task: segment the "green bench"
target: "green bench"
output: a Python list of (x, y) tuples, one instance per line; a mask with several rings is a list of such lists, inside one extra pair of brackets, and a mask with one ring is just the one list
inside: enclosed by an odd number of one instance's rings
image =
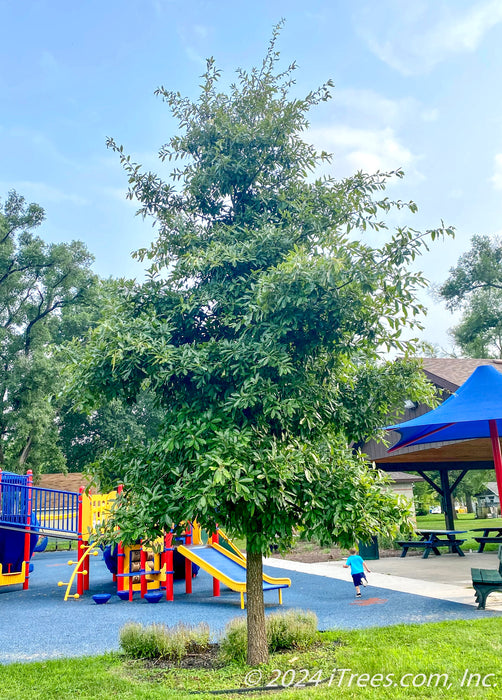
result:
[(475, 599), (478, 604), (478, 610), (485, 610), (486, 600), (489, 594), (495, 591), (502, 591), (502, 545), (499, 545), (498, 553), (499, 565), (498, 570), (492, 569), (483, 569), (471, 568), (471, 573), (472, 581), (475, 592)]

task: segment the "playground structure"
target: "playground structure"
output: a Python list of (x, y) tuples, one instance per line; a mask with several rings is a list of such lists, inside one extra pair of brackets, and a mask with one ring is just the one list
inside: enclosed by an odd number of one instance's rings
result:
[(24, 476), (0, 470), (0, 587), (22, 582), (24, 591), (29, 588), (30, 560), (39, 536), (64, 538), (77, 541), (79, 565), (76, 573), (78, 594), (82, 595), (89, 587), (89, 556), (92, 540), (99, 531), (107, 516), (111, 504), (116, 497), (116, 493), (89, 495), (82, 487), (78, 493), (42, 488), (33, 485), (33, 476), (31, 470)]
[[(29, 587), (30, 559), (39, 536), (70, 538), (78, 542), (78, 560), (67, 562), (74, 568), (68, 582), (58, 582), (60, 587), (66, 586), (64, 600), (80, 598), (89, 587), (89, 558), (98, 554), (96, 538), (105, 522), (117, 492), (89, 495), (82, 487), (78, 493), (35, 487), (31, 471), (25, 476), (0, 471), (0, 587), (22, 583), (24, 591)], [(166, 600), (173, 601), (174, 579), (184, 577), (186, 594), (192, 593), (192, 579), (200, 568), (213, 577), (213, 596), (220, 596), (220, 582), (240, 595), (242, 609), (246, 590), (246, 557), (220, 529), (209, 537), (207, 543), (203, 543), (201, 530), (196, 521), (184, 524), (182, 534), (167, 533), (150, 546), (140, 541), (131, 545), (120, 543), (115, 547), (105, 547), (103, 557), (117, 585), (117, 593), (121, 599), (132, 601), (138, 591), (143, 599), (148, 592), (165, 591)], [(291, 586), (289, 578), (275, 578), (263, 574), (263, 590), (278, 590), (280, 605), (282, 602), (282, 589)], [(76, 593), (70, 593), (76, 579)]]

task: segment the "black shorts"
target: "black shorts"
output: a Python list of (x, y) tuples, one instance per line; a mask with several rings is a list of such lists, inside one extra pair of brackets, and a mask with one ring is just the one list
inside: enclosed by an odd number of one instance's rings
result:
[(366, 578), (364, 572), (353, 574), (352, 575), (354, 586), (360, 586), (363, 578)]

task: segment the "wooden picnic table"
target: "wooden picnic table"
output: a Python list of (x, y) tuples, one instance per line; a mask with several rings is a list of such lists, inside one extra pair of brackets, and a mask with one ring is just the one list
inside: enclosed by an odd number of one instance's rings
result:
[[(472, 538), (479, 543), (478, 552), (479, 553), (483, 552), (485, 545), (489, 543), (495, 543), (502, 544), (502, 525), (500, 526), (490, 526), (472, 529), (471, 532), (483, 532), (483, 535), (479, 537)], [(495, 535), (491, 535), (490, 533), (496, 533)]]
[(405, 557), (409, 548), (423, 548), (424, 552), (422, 558), (428, 558), (431, 551), (438, 556), (440, 555), (439, 547), (443, 547), (447, 546), (451, 552), (455, 552), (460, 556), (465, 556), (461, 548), (461, 544), (465, 543), (465, 539), (460, 539), (456, 536), (469, 532), (465, 530), (428, 530), (420, 529), (415, 532), (420, 538), (419, 540), (399, 541), (398, 544), (404, 549), (400, 557)]

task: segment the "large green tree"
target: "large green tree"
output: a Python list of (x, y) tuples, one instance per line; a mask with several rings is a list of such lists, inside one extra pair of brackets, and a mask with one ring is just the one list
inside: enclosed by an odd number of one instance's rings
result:
[(371, 436), (407, 394), (431, 402), (432, 396), (414, 362), (380, 362), (380, 350), (392, 348), (405, 352), (409, 346), (400, 339), (403, 328), (415, 327), (420, 309), (414, 292), (425, 283), (421, 274), (409, 272), (406, 265), (418, 255), (427, 236), (433, 239), (448, 229), (421, 234), (407, 227), (398, 228), (379, 248), (371, 244), (372, 232), (381, 240), (385, 214), (394, 207), (415, 210), (414, 203), (392, 202), (381, 194), (390, 174), (357, 174), (349, 179), (315, 178), (316, 167), (330, 159), (303, 141), (309, 109), (328, 99), (331, 82), (301, 98), (292, 96), (295, 64), (280, 71), (275, 32), (261, 67), (237, 71), (237, 81), (225, 92), (218, 89), (220, 73), (209, 59), (197, 102), (162, 88), (157, 91), (178, 121), (180, 130), (160, 150), (161, 161), (172, 162), (171, 183), (143, 170), (111, 139), (108, 144), (119, 156), (129, 178), (131, 198), (139, 200), (142, 214), (153, 217), (159, 234), (149, 250), (138, 251), (139, 259), (150, 261), (150, 279), (119, 298), (109, 318), (94, 330), (84, 348), (74, 346), (71, 387), (80, 404), (91, 409), (104, 399), (132, 399), (147, 386), (165, 412), (161, 430), (148, 443), (109, 452), (101, 465), (109, 474), (116, 464), (126, 485), (107, 534), (131, 540), (156, 537), (162, 529), (195, 516), (209, 532), (218, 524), (247, 538), (248, 661), (255, 664), (267, 659), (262, 582), (262, 558), (272, 542), (287, 546), (296, 527), (323, 543), (337, 542), (344, 546), (379, 533), (392, 534), (407, 516), (407, 506), (384, 486), (382, 478), (351, 445)]
[[(73, 472), (87, 471), (87, 468), (109, 449), (118, 444), (124, 445), (129, 441), (140, 442), (155, 434), (161, 415), (160, 411), (151, 392), (145, 390), (133, 401), (124, 401), (117, 398), (89, 413), (82, 412), (75, 408), (73, 401), (57, 389), (57, 401), (53, 403), (57, 411), (58, 443), (65, 460), (67, 470)], [(132, 283), (123, 279), (96, 280), (79, 305), (63, 309), (52, 331), (52, 343), (47, 349), (60, 368), (66, 361), (64, 347), (69, 340), (74, 339), (79, 343), (85, 342), (85, 336), (88, 330), (96, 325), (107, 312), (108, 307), (114, 308), (113, 298)], [(118, 477), (118, 473), (114, 472), (109, 475), (101, 472), (99, 488), (107, 489), (111, 478)], [(59, 464), (46, 468), (55, 471), (59, 468)]]
[(54, 396), (60, 370), (51, 345), (55, 331), (61, 322), (61, 315), (81, 303), (93, 281), (90, 266), (92, 258), (82, 243), (74, 241), (68, 244), (48, 244), (32, 232), (42, 223), (44, 216), (42, 208), (35, 204), (27, 205), (23, 197), (11, 191), (0, 211), (0, 467), (20, 471), (32, 468), (36, 473), (47, 468), (58, 469), (64, 467), (64, 458), (58, 444), (59, 437)]
[(450, 310), (460, 310), (462, 314), (460, 321), (451, 331), (452, 336), (464, 355), (480, 358), (502, 358), (502, 245), (500, 241), (486, 236), (473, 236), (470, 250), (460, 257), (456, 266), (450, 269), (449, 277), (438, 290)]

